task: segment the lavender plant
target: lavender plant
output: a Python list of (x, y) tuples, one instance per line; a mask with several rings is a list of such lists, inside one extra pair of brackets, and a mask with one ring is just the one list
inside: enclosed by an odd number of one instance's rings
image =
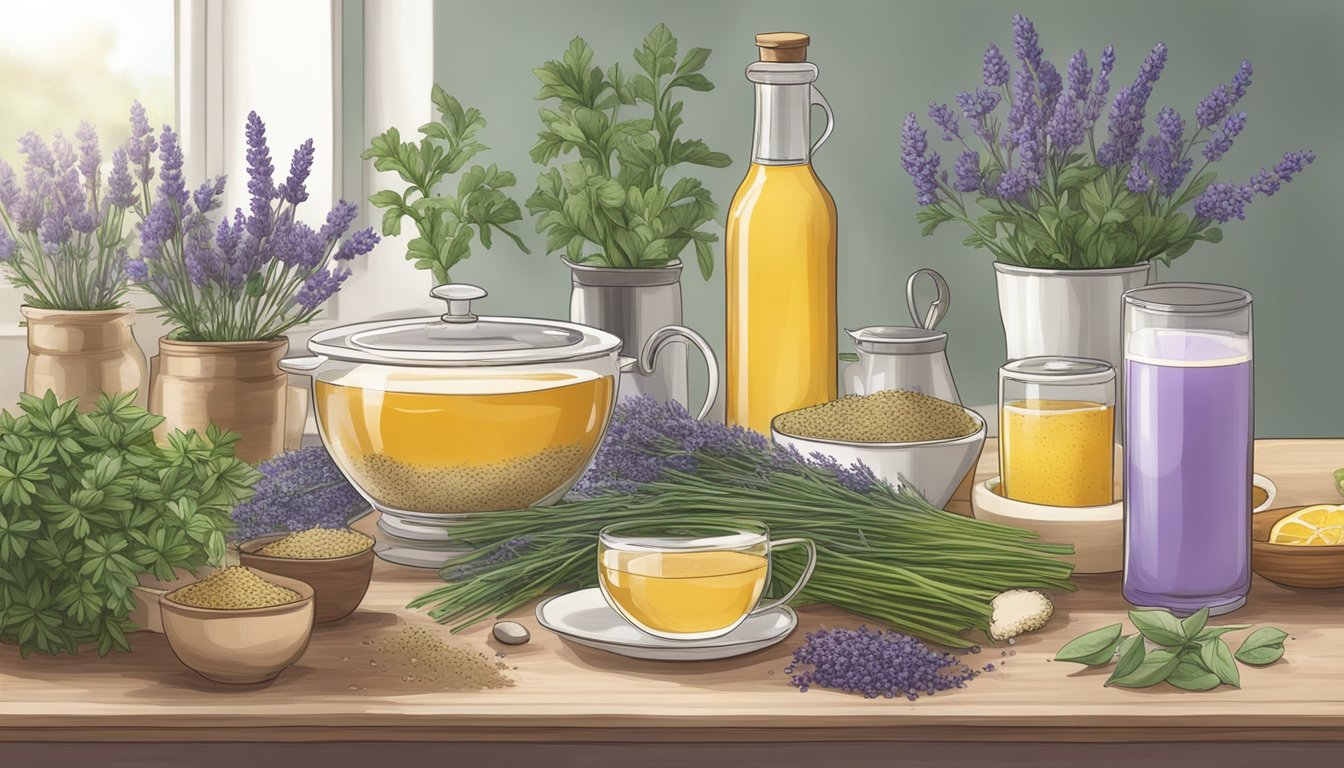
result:
[(955, 96), (956, 107), (930, 102), (928, 114), (943, 140), (959, 151), (949, 176), (913, 112), (906, 116), (902, 131), (902, 167), (912, 178), (926, 237), (946, 222), (959, 222), (971, 230), (964, 244), (990, 251), (999, 261), (1029, 267), (1080, 269), (1126, 266), (1158, 259), (1167, 264), (1200, 241), (1219, 243), (1224, 233), (1215, 225), (1245, 218), (1247, 205), (1258, 196), (1271, 197), (1315, 159), (1311, 151), (1288, 152), (1271, 168), (1263, 168), (1246, 182), (1219, 181), (1209, 167), (1224, 157), (1247, 123), (1247, 113), (1234, 110), (1251, 85), (1252, 63), (1244, 60), (1230, 81), (1216, 86), (1195, 108), (1193, 127), (1172, 106), (1161, 107), (1153, 119), (1155, 131), (1144, 135), (1148, 105), (1167, 60), (1167, 48), (1159, 42), (1148, 54), (1132, 82), (1123, 84), (1111, 99), (1104, 135), (1099, 135), (1099, 122), (1109, 95), (1116, 58), (1113, 47), (1105, 47), (1094, 72), (1084, 49), (1073, 54), (1062, 72), (1045, 57), (1031, 20), (1019, 15), (1013, 18), (1015, 69), (992, 42), (984, 53), (981, 86)]
[(297, 218), (297, 207), (309, 198), (306, 184), (315, 154), (311, 138), (294, 151), (287, 179), (277, 186), (263, 121), (252, 111), (246, 122), (249, 212), (236, 208), (232, 219), (224, 215), (216, 224), (209, 215), (220, 207), (226, 181), (223, 175), (205, 182), (189, 194), (182, 172), (183, 158), (177, 135), (165, 124), (159, 138), (160, 188), (140, 228), (140, 252), (125, 263), (129, 278), (158, 301), (157, 311), (176, 326), (171, 338), (190, 341), (249, 341), (274, 339), (294, 327), (311, 321), (350, 275), (350, 262), (372, 250), (379, 238), (370, 227), (343, 238), (358, 213), (357, 204), (340, 200), (317, 230)]
[(128, 249), (127, 213), (142, 221), (148, 205), (149, 183), (155, 174), (151, 161), (156, 144), (142, 106), (136, 101), (130, 109), (131, 137), (113, 152), (111, 167), (104, 179), (103, 158), (96, 130), (84, 121), (75, 133), (78, 149), (58, 130), (50, 145), (32, 131), (19, 139), (19, 152), (25, 156), (24, 181), (21, 187), (12, 166), (0, 159), (0, 264), (11, 283), (23, 290), (26, 305), (43, 309), (90, 311), (121, 307), (128, 285), (124, 266)]
[(307, 530), (314, 527), (342, 528), (355, 518), (369, 510), (369, 504), (347, 480), (322, 446), (312, 446), (296, 451), (283, 453), (257, 465), (262, 478), (256, 484), (252, 498), (234, 509), (232, 515), (236, 528), (235, 537), (239, 540), (247, 540), (271, 533)]

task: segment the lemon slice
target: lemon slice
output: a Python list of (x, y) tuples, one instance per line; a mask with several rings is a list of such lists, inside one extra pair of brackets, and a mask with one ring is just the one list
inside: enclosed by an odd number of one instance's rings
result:
[(1307, 546), (1326, 546), (1344, 544), (1344, 507), (1333, 505), (1313, 505), (1290, 514), (1279, 520), (1272, 529), (1269, 536), (1269, 542), (1276, 544)]

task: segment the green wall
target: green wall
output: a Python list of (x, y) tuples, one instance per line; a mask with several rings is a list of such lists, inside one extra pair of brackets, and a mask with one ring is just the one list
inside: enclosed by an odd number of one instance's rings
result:
[[(686, 107), (687, 132), (734, 157), (732, 168), (701, 172), (723, 210), (745, 170), (752, 132), (752, 92), (741, 73), (756, 54), (751, 36), (760, 31), (797, 30), (813, 35), (810, 57), (822, 70), (818, 83), (838, 115), (835, 133), (815, 159), (817, 171), (835, 197), (840, 214), (840, 325), (907, 324), (903, 285), (910, 271), (930, 265), (948, 277), (954, 301), (942, 328), (950, 333), (949, 356), (960, 391), (968, 405), (994, 402), (996, 369), (1004, 355), (989, 255), (963, 247), (951, 226), (930, 239), (919, 236), (911, 184), (898, 166), (901, 117), (978, 83), (982, 51), (990, 40), (1011, 52), (1010, 16), (1019, 11), (1033, 18), (1046, 53), (1062, 69), (1072, 51), (1085, 46), (1094, 64), (1105, 43), (1116, 45), (1118, 59), (1112, 91), (1130, 79), (1147, 50), (1160, 39), (1171, 53), (1148, 114), (1169, 103), (1192, 120), (1194, 105), (1217, 83), (1229, 79), (1243, 56), (1255, 64), (1254, 84), (1242, 105), (1251, 119), (1219, 173), (1242, 180), (1290, 149), (1314, 149), (1319, 160), (1273, 199), (1257, 199), (1245, 222), (1231, 222), (1221, 245), (1200, 244), (1162, 274), (1163, 279), (1221, 282), (1248, 288), (1256, 298), (1257, 430), (1260, 436), (1344, 436), (1342, 323), (1344, 308), (1336, 300), (1344, 280), (1344, 262), (1338, 245), (1340, 180), (1344, 167), (1344, 102), (1338, 81), (1344, 71), (1344, 4), (1335, 0), (1143, 0), (1070, 2), (921, 0), (917, 2), (756, 0), (735, 2), (627, 0), (440, 0), (435, 6), (436, 80), (465, 103), (481, 108), (490, 122), (482, 139), (496, 150), (483, 158), (518, 172), (525, 198), (539, 170), (527, 157), (538, 126), (533, 67), (561, 54), (571, 36), (584, 35), (603, 64), (624, 61), (656, 22), (665, 21), (683, 45), (714, 49), (705, 73), (719, 87), (708, 94), (692, 94)], [(504, 242), (455, 269), (454, 279), (488, 286), (491, 311), (562, 317), (567, 314), (568, 278), (559, 257), (540, 254), (545, 242), (524, 222), (532, 257)], [(722, 349), (724, 321), (722, 258), (708, 284), (691, 267), (684, 276), (686, 320)]]

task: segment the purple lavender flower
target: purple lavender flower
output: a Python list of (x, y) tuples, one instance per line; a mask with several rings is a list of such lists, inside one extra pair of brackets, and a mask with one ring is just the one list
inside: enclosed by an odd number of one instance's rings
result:
[(214, 182), (203, 182), (192, 195), (193, 203), (198, 211), (205, 213), (215, 209), (220, 203), (219, 199), (224, 193), (227, 177), (222, 175), (215, 177)]
[(1142, 163), (1137, 162), (1132, 164), (1125, 180), (1126, 187), (1132, 192), (1139, 194), (1145, 194), (1152, 188), (1152, 181)]
[(1234, 139), (1245, 127), (1248, 113), (1240, 112), (1227, 117), (1220, 128), (1206, 143), (1202, 151), (1205, 158), (1211, 162), (1221, 159), (1231, 147)]
[(1296, 151), (1285, 153), (1280, 163), (1276, 165), (1274, 170), (1283, 183), (1288, 183), (1308, 165), (1314, 162), (1316, 155), (1310, 151)]
[(1158, 136), (1148, 138), (1148, 149), (1143, 154), (1142, 161), (1146, 163), (1148, 171), (1156, 180), (1159, 193), (1165, 196), (1173, 195), (1181, 185), (1193, 166), (1193, 159), (1182, 157), (1183, 137), (1185, 127), (1183, 117), (1171, 107), (1164, 107), (1157, 116)]
[(1009, 82), (1010, 74), (1010, 66), (998, 47), (991, 42), (987, 47), (983, 59), (983, 66), (982, 70), (983, 82), (986, 87), (991, 89), (1005, 86)]
[(248, 190), (251, 197), (250, 209), (252, 214), (248, 226), (249, 231), (259, 240), (269, 234), (272, 224), (272, 214), (271, 201), (278, 196), (273, 181), (274, 166), (271, 161), (265, 135), (265, 125), (255, 111), (249, 113), (246, 124), (246, 140), (247, 146), (246, 157), (249, 177)]
[(232, 259), (242, 239), (246, 224), (246, 219), (241, 209), (236, 207), (232, 225), (227, 217), (222, 217), (217, 226), (215, 238), (216, 246), (227, 261)]
[(1108, 130), (1108, 141), (1098, 149), (1098, 161), (1105, 166), (1116, 166), (1131, 162), (1138, 147), (1142, 136), (1146, 107), (1154, 85), (1160, 77), (1167, 57), (1167, 50), (1164, 44), (1158, 43), (1145, 59), (1136, 78), (1132, 84), (1121, 89), (1112, 105)]
[(1249, 60), (1243, 60), (1232, 80), (1217, 86), (1200, 102), (1196, 109), (1196, 121), (1199, 128), (1204, 129), (1211, 127), (1224, 119), (1245, 93), (1251, 83), (1252, 65)]
[(294, 303), (305, 312), (310, 312), (315, 310), (329, 299), (339, 290), (340, 286), (349, 275), (349, 270), (338, 270), (334, 271), (325, 268), (312, 274), (304, 283), (294, 298)]
[(0, 226), (0, 263), (5, 263), (12, 259), (17, 251), (18, 245), (10, 236), (6, 228)]
[(960, 92), (955, 98), (956, 103), (962, 111), (962, 116), (974, 120), (980, 120), (993, 111), (1001, 101), (1001, 96), (998, 92), (981, 88), (973, 92)]
[(1067, 70), (1069, 92), (1072, 98), (1077, 101), (1085, 101), (1089, 94), (1093, 72), (1089, 66), (1085, 50), (1079, 49), (1070, 59)]
[(96, 132), (92, 125), (87, 122), (81, 122), (76, 134), (79, 143), (79, 172), (92, 184), (96, 185), (98, 178), (98, 169), (101, 163), (101, 152)]
[(1250, 185), (1256, 194), (1262, 194), (1267, 197), (1272, 197), (1280, 188), (1282, 183), (1279, 175), (1271, 170), (1262, 168), (1250, 181)]
[(1041, 113), (1046, 116), (1052, 115), (1057, 101), (1063, 92), (1063, 80), (1052, 63), (1048, 61), (1042, 61), (1038, 74), (1038, 84)]
[(270, 239), (270, 245), (273, 250), (275, 259), (284, 264), (298, 267), (305, 270), (311, 270), (319, 264), (326, 252), (327, 241), (304, 222), (287, 221), (278, 223)]
[(125, 272), (130, 281), (139, 284), (145, 283), (150, 280), (148, 265), (142, 258), (137, 257), (125, 259)]
[(1084, 120), (1090, 130), (1094, 126), (1102, 113), (1110, 86), (1109, 77), (1113, 69), (1115, 61), (1114, 47), (1107, 45), (1103, 51), (1096, 81), (1092, 89), (1092, 94), (1088, 97), (1083, 114)]
[(957, 114), (947, 104), (940, 104), (930, 101), (928, 115), (941, 130), (941, 137), (944, 141), (951, 142), (960, 138)]
[(1040, 120), (1034, 82), (1030, 73), (1025, 67), (1018, 71), (1013, 83), (1013, 102), (1006, 120), (1007, 129), (1001, 139), (1003, 146), (1010, 148), (1036, 136)]
[(289, 175), (278, 191), (279, 196), (287, 202), (296, 205), (308, 199), (305, 183), (310, 173), (314, 155), (314, 144), (311, 138), (305, 141), (293, 154)]
[(14, 205), (20, 194), (18, 183), (13, 169), (7, 162), (0, 158), (0, 206), (8, 209)]
[(919, 126), (915, 113), (909, 113), (905, 119), (902, 132), (902, 167), (911, 177), (917, 193), (917, 201), (921, 206), (938, 202), (936, 177), (940, 161), (938, 153), (934, 152), (926, 155), (928, 149), (926, 132)]
[(1018, 59), (1028, 66), (1034, 72), (1040, 71), (1042, 50), (1039, 44), (1038, 36), (1031, 21), (1023, 15), (1014, 15), (1012, 21), (1014, 36), (1014, 52)]
[(1194, 207), (1197, 215), (1221, 223), (1225, 223), (1233, 218), (1245, 220), (1245, 207), (1253, 198), (1255, 191), (1250, 185), (1240, 185), (1227, 182), (1214, 182), (1195, 201)]
[(141, 182), (147, 184), (153, 179), (154, 173), (151, 163), (154, 152), (158, 150), (158, 145), (142, 105), (137, 100), (132, 104), (130, 113), (131, 135), (125, 146), (128, 158), (137, 169), (137, 176)]
[(349, 261), (359, 256), (371, 252), (380, 240), (379, 236), (374, 232), (373, 228), (369, 227), (354, 233), (342, 243), (332, 258), (337, 261)]
[(108, 201), (114, 206), (121, 208), (128, 208), (136, 204), (139, 198), (128, 165), (128, 158), (125, 148), (119, 146), (113, 153), (112, 169), (108, 179)]
[(1008, 199), (1020, 199), (1035, 185), (1036, 179), (1030, 170), (1022, 167), (1015, 167), (1009, 169), (1000, 176), (995, 191), (998, 197)]
[(325, 222), (319, 233), (324, 241), (332, 243), (342, 236), (354, 221), (358, 214), (358, 206), (352, 202), (341, 200), (329, 211)]
[(50, 148), (42, 138), (34, 132), (29, 131), (18, 140), (20, 153), (25, 155), (25, 172), (31, 185), (35, 178), (40, 179), (48, 177), (55, 172), (55, 161)]
[(347, 480), (322, 446), (313, 446), (296, 451), (282, 453), (257, 465), (262, 477), (257, 483), (252, 499), (234, 508), (233, 518), (237, 528), (234, 536), (241, 541), (276, 532), (299, 531), (315, 527), (341, 528), (370, 509), (370, 505)]
[(980, 168), (980, 155), (974, 151), (965, 151), (959, 155), (954, 165), (955, 180), (952, 187), (959, 192), (968, 193), (975, 192), (981, 189), (982, 179)]
[(176, 134), (171, 127), (165, 124), (162, 129), (160, 140), (160, 161), (162, 165), (160, 175), (159, 200), (171, 202), (180, 209), (185, 206), (189, 198), (182, 172), (183, 156)]
[(1057, 101), (1054, 113), (1045, 127), (1045, 133), (1051, 144), (1052, 150), (1065, 157), (1073, 149), (1081, 145), (1085, 139), (1087, 126), (1078, 111), (1075, 101), (1070, 98), (1062, 98)]

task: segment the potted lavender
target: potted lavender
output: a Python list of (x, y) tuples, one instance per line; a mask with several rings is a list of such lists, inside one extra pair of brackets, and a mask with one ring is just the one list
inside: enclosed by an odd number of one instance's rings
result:
[(97, 132), (86, 122), (75, 133), (78, 148), (58, 131), (50, 144), (33, 132), (19, 139), (19, 152), (25, 156), (23, 185), (9, 165), (0, 159), (0, 264), (11, 283), (23, 290), (28, 353), (24, 391), (40, 397), (49, 389), (62, 401), (78, 397), (81, 411), (92, 411), (101, 393), (137, 392), (133, 403), (143, 407), (146, 400), (146, 362), (131, 330), (136, 310), (126, 305), (127, 278), (123, 267), (130, 238), (130, 221), (145, 216), (155, 140), (140, 103), (131, 105), (131, 138), (113, 152), (111, 167), (106, 177)]
[(251, 463), (270, 457), (284, 447), (286, 378), (276, 365), (288, 349), (287, 331), (312, 320), (350, 275), (350, 261), (369, 252), (380, 238), (367, 228), (342, 239), (357, 215), (357, 205), (342, 200), (329, 212), (318, 230), (296, 218), (297, 207), (308, 198), (306, 183), (314, 157), (311, 138), (295, 150), (287, 179), (277, 186), (263, 123), (255, 112), (249, 115), (246, 128), (249, 210), (211, 220), (226, 186), (224, 176), (208, 181), (189, 194), (182, 175), (182, 155), (176, 134), (165, 125), (159, 140), (161, 168), (159, 189), (140, 230), (140, 252), (125, 265), (131, 280), (158, 301), (157, 311), (175, 328), (160, 341), (160, 354), (151, 378), (150, 411), (165, 417), (155, 434), (162, 440), (174, 429), (204, 429), (210, 422), (242, 435), (236, 454)]
[[(1216, 86), (1195, 108), (1193, 126), (1169, 105), (1156, 112), (1153, 132), (1144, 136), (1148, 103), (1168, 57), (1161, 42), (1149, 52), (1132, 82), (1121, 85), (1107, 108), (1115, 51), (1106, 47), (1094, 72), (1083, 49), (1073, 54), (1062, 72), (1045, 58), (1032, 22), (1023, 16), (1013, 16), (1015, 68), (993, 43), (984, 54), (981, 87), (957, 94), (954, 107), (931, 102), (928, 115), (957, 154), (950, 177), (912, 112), (906, 117), (902, 134), (902, 165), (913, 181), (925, 236), (944, 223), (957, 222), (970, 230), (965, 244), (994, 254), (1000, 306), (1009, 360), (1038, 355), (1070, 355), (1121, 362), (1121, 298), (1124, 291), (1147, 284), (1154, 262), (1168, 264), (1199, 242), (1218, 243), (1224, 236), (1219, 225), (1245, 216), (1246, 205), (1258, 196), (1271, 196), (1315, 158), (1311, 152), (1290, 152), (1246, 182), (1219, 181), (1210, 168), (1228, 152), (1248, 117), (1235, 109), (1251, 83), (1252, 63), (1244, 60), (1230, 81)], [(1109, 113), (1104, 133), (1098, 125), (1103, 111)]]

